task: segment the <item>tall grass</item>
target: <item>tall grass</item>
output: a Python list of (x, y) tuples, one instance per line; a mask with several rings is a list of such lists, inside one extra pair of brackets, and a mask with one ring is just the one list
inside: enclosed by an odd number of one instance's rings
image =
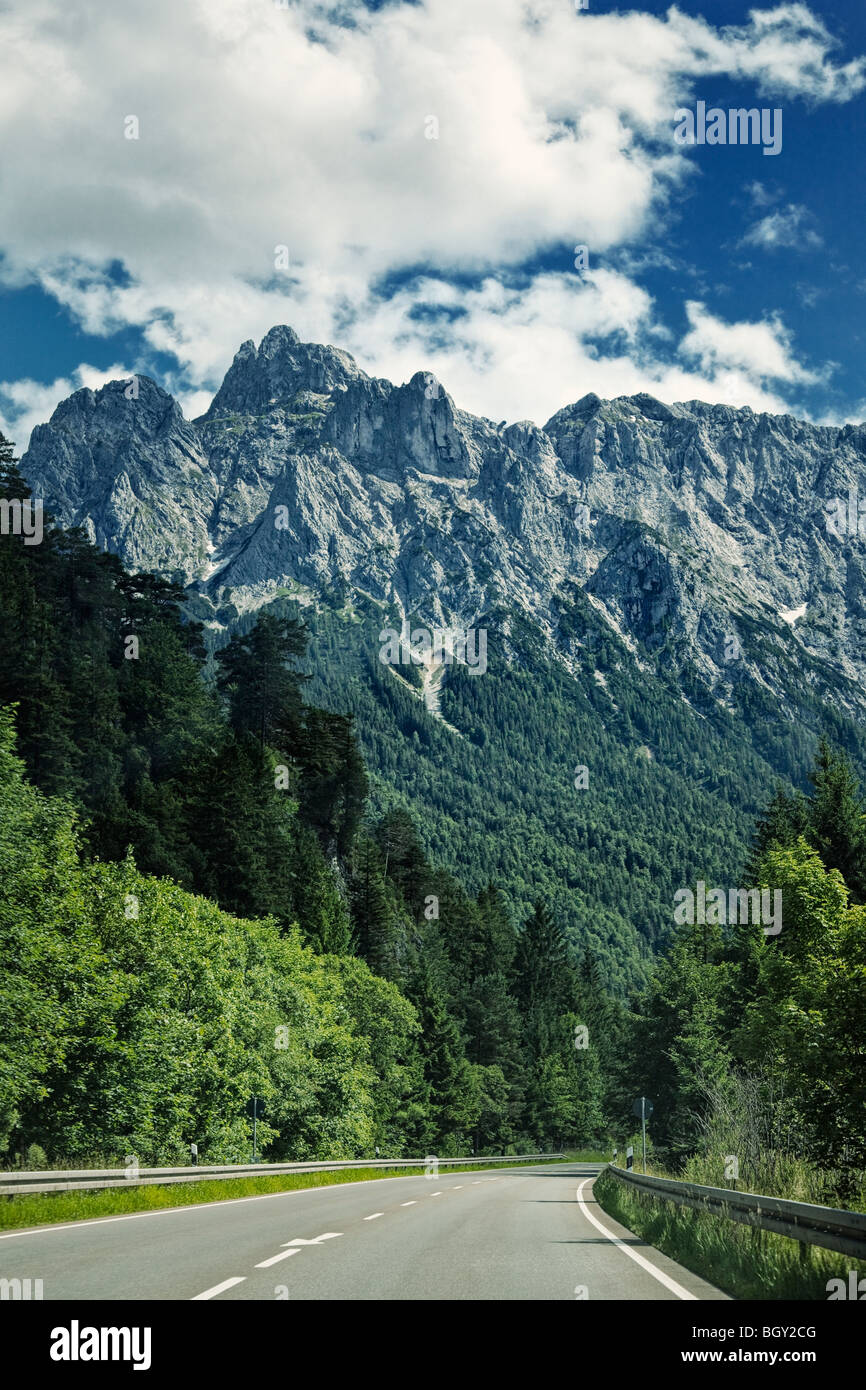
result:
[[(827, 1283), (832, 1277), (847, 1280), (849, 1271), (856, 1270), (859, 1278), (866, 1275), (866, 1262), (732, 1221), (727, 1218), (678, 1206), (667, 1200), (632, 1189), (607, 1171), (594, 1182), (594, 1193), (603, 1209), (636, 1235), (734, 1298), (768, 1300), (827, 1300)], [(724, 1185), (712, 1159), (692, 1159), (687, 1165), (682, 1179), (717, 1186)], [(799, 1194), (783, 1190), (771, 1195), (783, 1195), (798, 1200), (814, 1200), (808, 1178), (795, 1159), (788, 1176)]]

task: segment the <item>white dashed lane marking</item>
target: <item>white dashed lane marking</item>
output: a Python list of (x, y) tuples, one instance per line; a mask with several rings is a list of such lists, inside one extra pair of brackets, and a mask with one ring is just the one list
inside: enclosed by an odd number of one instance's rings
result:
[(208, 1300), (218, 1295), (228, 1289), (244, 1281), (246, 1276), (230, 1278), (202, 1293), (196, 1296), (190, 1301), (199, 1301)]
[[(300, 1247), (320, 1244), (326, 1241), (340, 1237), (344, 1233), (336, 1232), (326, 1232), (315, 1238), (296, 1238), (284, 1244), (279, 1253), (255, 1265), (255, 1269), (266, 1269), (300, 1252)], [(245, 1280), (246, 1276), (234, 1276), (195, 1296), (192, 1301), (205, 1301), (216, 1297)], [(653, 1268), (653, 1273), (670, 1287), (679, 1292), (680, 1287)], [(377, 1212), (364, 1217), (364, 1221), (371, 1221), (384, 1216), (385, 1212)], [(473, 1180), (471, 1185), (479, 1185), (482, 1181), (497, 1181), (497, 1176)], [(417, 1205), (417, 1198), (401, 1203), (402, 1208)], [(441, 1190), (427, 1195), (434, 1198), (444, 1194)], [(462, 1190), (464, 1184), (457, 1184), (450, 1190)], [(635, 1254), (626, 1247), (627, 1253)], [(592, 1215), (586, 1212), (592, 1221)], [(594, 1222), (601, 1229), (600, 1223)]]
[(297, 1247), (285, 1250), (257, 1264), (254, 1268), (261, 1269), (267, 1268), (293, 1255), (300, 1253)]

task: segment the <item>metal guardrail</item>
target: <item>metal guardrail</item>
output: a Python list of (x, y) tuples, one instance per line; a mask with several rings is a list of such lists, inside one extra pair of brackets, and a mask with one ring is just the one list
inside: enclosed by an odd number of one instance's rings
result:
[[(64, 1191), (166, 1184), (229, 1178), (332, 1171), (356, 1168), (377, 1168), (388, 1169), (425, 1167), (435, 1156), (418, 1159), (362, 1159), (339, 1161), (303, 1161), (280, 1164), (208, 1165), (168, 1168), (140, 1168), (133, 1178), (123, 1169), (15, 1172), (0, 1172), (0, 1195), (15, 1196)], [(564, 1158), (565, 1154), (543, 1154), (470, 1157), (435, 1160), (440, 1167), (458, 1165), (534, 1162)]]
[(717, 1188), (635, 1173), (608, 1163), (608, 1170), (618, 1179), (653, 1196), (698, 1210), (704, 1210), (759, 1229), (771, 1231), (808, 1244), (816, 1245), (866, 1260), (866, 1214), (724, 1188)]

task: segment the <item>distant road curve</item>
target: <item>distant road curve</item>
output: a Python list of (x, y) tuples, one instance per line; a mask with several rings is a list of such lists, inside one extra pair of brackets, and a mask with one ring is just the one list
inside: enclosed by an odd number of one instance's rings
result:
[(384, 1179), (0, 1233), (0, 1279), (42, 1279), (44, 1300), (527, 1300), (720, 1300), (727, 1296), (628, 1232), (597, 1206), (592, 1184), (602, 1165), (576, 1163), (548, 1165)]

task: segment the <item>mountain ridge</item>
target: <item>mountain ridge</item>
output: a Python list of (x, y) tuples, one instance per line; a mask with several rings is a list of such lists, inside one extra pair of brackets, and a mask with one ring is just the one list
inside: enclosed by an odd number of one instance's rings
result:
[[(514, 603), (553, 635), (552, 600), (563, 584), (578, 582), (621, 637), (679, 669), (687, 651), (709, 686), (723, 689), (738, 675), (723, 653), (732, 638), (745, 650), (741, 619), (772, 634), (777, 644), (827, 668), (826, 682), (849, 713), (866, 711), (866, 698), (847, 686), (866, 687), (866, 576), (856, 544), (828, 532), (825, 510), (832, 498), (866, 490), (866, 426), (813, 426), (794, 418), (699, 402), (666, 404), (644, 392), (607, 401), (590, 392), (553, 414), (543, 428), (528, 420), (499, 425), (460, 409), (431, 373), (418, 372), (400, 386), (368, 374), (341, 348), (303, 342), (283, 324), (241, 345), (207, 412), (188, 422), (173, 397), (147, 376), (73, 393), (34, 434), (21, 469), (65, 525), (83, 525), (94, 542), (117, 552), (131, 568), (166, 570), (212, 603), (216, 615), (220, 591), (228, 588), (238, 611), (253, 610), (290, 583), (312, 595), (336, 581), (430, 625), (470, 627), (493, 602)], [(749, 677), (780, 689), (774, 675), (745, 658)]]

